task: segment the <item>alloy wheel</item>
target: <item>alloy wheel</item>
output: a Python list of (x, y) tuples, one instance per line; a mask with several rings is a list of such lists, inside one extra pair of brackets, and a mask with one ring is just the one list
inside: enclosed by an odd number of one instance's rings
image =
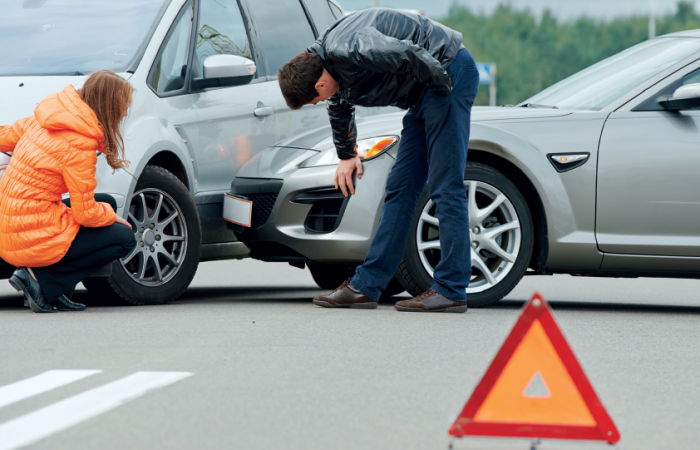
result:
[[(482, 292), (496, 285), (506, 277), (513, 267), (518, 257), (522, 235), (521, 228), (516, 211), (512, 203), (499, 189), (483, 181), (465, 180), (467, 191), (470, 232), (468, 237), (471, 247), (472, 274), (467, 294)], [(440, 260), (439, 221), (436, 215), (436, 205), (430, 199), (421, 212), (416, 235), (418, 252), (424, 268), (432, 278), (435, 268)]]
[(148, 188), (137, 192), (133, 195), (129, 210), (128, 220), (132, 225), (137, 243), (136, 247), (133, 252), (120, 261), (128, 274), (138, 283), (147, 286), (159, 286), (165, 284), (175, 276), (185, 259), (188, 240), (187, 229), (181, 209), (171, 196), (158, 189)]

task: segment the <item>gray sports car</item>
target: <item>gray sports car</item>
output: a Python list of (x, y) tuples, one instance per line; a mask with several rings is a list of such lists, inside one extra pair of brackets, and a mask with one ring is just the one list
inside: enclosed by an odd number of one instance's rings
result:
[[(469, 155), (464, 178), (469, 207), (472, 253), (472, 279), (467, 291), (469, 306), (482, 306), (498, 301), (514, 288), (524, 274), (566, 273), (583, 276), (700, 278), (700, 110), (700, 30), (664, 36), (641, 43), (568, 78), (514, 107), (474, 108)], [(358, 119), (358, 152), (365, 157), (363, 178), (356, 181), (356, 195), (346, 198), (332, 186), (337, 159), (329, 128), (319, 129), (264, 150), (243, 167), (232, 182), (231, 194), (252, 201), (251, 223), (237, 235), (251, 250), (251, 257), (266, 261), (285, 261), (300, 267), (308, 266), (320, 287), (335, 288), (363, 261), (379, 221), (387, 175), (394, 162), (402, 127), (402, 113)], [(432, 270), (440, 259), (439, 226), (434, 204), (425, 190), (415, 215), (403, 260), (385, 295), (404, 290), (416, 295), (430, 287)]]

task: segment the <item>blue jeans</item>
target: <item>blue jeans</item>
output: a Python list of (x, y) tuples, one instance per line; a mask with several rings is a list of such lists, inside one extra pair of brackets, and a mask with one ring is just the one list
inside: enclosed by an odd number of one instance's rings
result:
[(477, 92), (479, 76), (473, 59), (466, 50), (461, 50), (447, 70), (453, 81), (453, 91), (446, 97), (439, 97), (431, 90), (427, 92), (419, 106), (408, 111), (403, 120), (403, 129), (396, 162), (388, 176), (385, 200), (378, 229), (364, 263), (357, 268), (351, 284), (369, 298), (377, 300), (394, 275), (402, 258), (415, 211), (426, 181), (431, 199), (437, 206), (441, 252), (441, 260), (434, 270), (432, 289), (454, 301), (466, 301), (466, 291), (471, 275), (471, 255), (466, 190), (464, 179), (470, 129), (471, 109)]

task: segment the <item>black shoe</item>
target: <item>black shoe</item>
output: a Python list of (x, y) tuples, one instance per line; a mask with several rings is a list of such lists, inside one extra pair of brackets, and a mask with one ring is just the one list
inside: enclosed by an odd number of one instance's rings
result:
[(40, 285), (31, 275), (26, 268), (19, 268), (12, 276), (9, 281), (12, 286), (18, 291), (23, 291), (25, 300), (33, 312), (37, 313), (48, 313), (57, 312), (58, 310), (47, 302), (43, 295)]
[(80, 303), (74, 302), (64, 295), (61, 295), (52, 305), (60, 311), (82, 311), (86, 309), (86, 305)]
[[(13, 288), (14, 288), (18, 291), (23, 291), (26, 284), (24, 280), (24, 277), (19, 268), (13, 274), (9, 281)], [(23, 302), (23, 306), (26, 308), (29, 308), (29, 304), (28, 300), (25, 295)]]

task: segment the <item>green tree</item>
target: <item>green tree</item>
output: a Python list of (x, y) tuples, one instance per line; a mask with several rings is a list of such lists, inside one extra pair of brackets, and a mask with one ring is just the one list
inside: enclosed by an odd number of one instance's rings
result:
[[(595, 63), (647, 39), (648, 21), (646, 16), (622, 18), (611, 20), (598, 20), (587, 17), (582, 17), (572, 22), (560, 22), (547, 9), (539, 20), (529, 9), (517, 10), (511, 6), (500, 4), (491, 15), (476, 14), (466, 7), (453, 7), (447, 17), (438, 20), (443, 24), (461, 32), (465, 46), (478, 62), (496, 62), (498, 70), (498, 104), (518, 104), (545, 88)], [(693, 1), (679, 1), (676, 13), (657, 18), (657, 34), (664, 34), (700, 28), (700, 16), (695, 12)], [(488, 86), (481, 86), (476, 104), (488, 105)]]

